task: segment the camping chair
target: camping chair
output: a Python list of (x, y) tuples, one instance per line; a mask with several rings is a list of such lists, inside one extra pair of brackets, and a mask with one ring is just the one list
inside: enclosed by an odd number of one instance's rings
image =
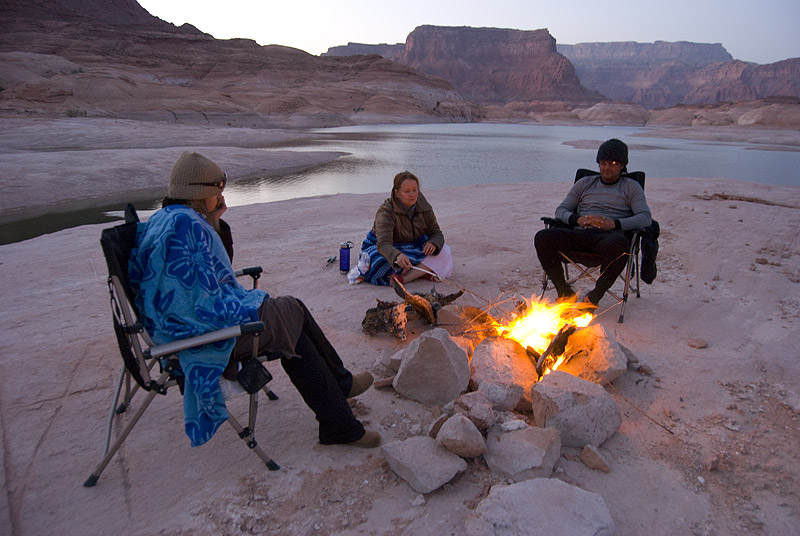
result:
[[(640, 298), (639, 258), (641, 234), (641, 230), (632, 230), (626, 232), (630, 242), (626, 267), (624, 271), (624, 284), (622, 297), (610, 290), (606, 293), (618, 301), (613, 305), (621, 305), (621, 310), (618, 322), (623, 323), (631, 279), (635, 276), (636, 282), (635, 290), (636, 298)], [(600, 256), (595, 254), (572, 251), (559, 251), (563, 262), (567, 281), (570, 285), (583, 278), (596, 282), (599, 275), (600, 263)], [(645, 173), (641, 171), (634, 171), (621, 175), (635, 180), (645, 189)], [(546, 228), (566, 226), (562, 221), (549, 217), (541, 217)], [(597, 171), (581, 168), (576, 171), (575, 182), (586, 176), (599, 174)], [(548, 285), (548, 278), (546, 272), (543, 276), (541, 297), (543, 297)], [(578, 272), (575, 277), (570, 278), (569, 271), (570, 266), (574, 267)]]
[[(100, 240), (109, 271), (108, 282), (115, 330), (123, 364), (113, 397), (109, 415), (103, 456), (93, 473), (84, 483), (85, 488), (94, 486), (103, 471), (156, 396), (165, 395), (171, 387), (177, 386), (183, 391), (183, 376), (177, 355), (179, 351), (251, 333), (257, 334), (265, 329), (263, 322), (251, 322), (156, 346), (139, 321), (134, 302), (134, 293), (128, 281), (128, 258), (135, 244), (138, 216), (130, 204), (125, 213), (126, 223), (102, 231)], [(279, 398), (265, 385), (272, 377), (260, 362), (262, 358), (258, 357), (258, 384), (244, 386), (249, 394), (248, 425), (244, 426), (229, 412), (228, 422), (250, 449), (256, 453), (271, 471), (280, 467), (257, 444), (254, 434), (259, 390), (263, 390), (272, 401)], [(119, 416), (130, 408), (133, 397), (141, 388), (146, 394), (135, 414), (123, 425)], [(260, 267), (237, 271), (238, 275), (251, 275), (255, 287), (262, 271)], [(110, 446), (112, 431), (115, 425), (122, 427), (114, 444)], [(124, 385), (124, 394), (120, 404), (120, 396)], [(254, 343), (254, 358), (257, 345), (257, 339)]]

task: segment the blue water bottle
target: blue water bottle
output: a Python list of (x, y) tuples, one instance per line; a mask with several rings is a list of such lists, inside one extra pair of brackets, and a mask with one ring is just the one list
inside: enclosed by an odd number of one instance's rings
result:
[(349, 241), (340, 244), (339, 256), (340, 260), (340, 271), (346, 274), (350, 269), (350, 250), (354, 244)]

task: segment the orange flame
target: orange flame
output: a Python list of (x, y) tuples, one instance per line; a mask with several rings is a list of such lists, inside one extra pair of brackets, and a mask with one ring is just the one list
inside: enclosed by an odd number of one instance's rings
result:
[[(498, 336), (515, 340), (526, 348), (530, 347), (540, 354), (546, 350), (552, 340), (564, 325), (573, 324), (578, 327), (585, 327), (592, 321), (593, 315), (589, 312), (585, 312), (585, 306), (572, 301), (561, 302), (553, 304), (532, 298), (528, 304), (526, 311), (515, 318), (506, 325), (499, 325), (495, 326)], [(558, 357), (555, 363), (543, 372), (546, 374), (555, 369), (563, 362), (565, 355), (551, 357)]]

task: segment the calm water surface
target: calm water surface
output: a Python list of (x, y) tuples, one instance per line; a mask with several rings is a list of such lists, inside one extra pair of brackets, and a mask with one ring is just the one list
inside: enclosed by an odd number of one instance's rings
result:
[[(648, 129), (632, 127), (559, 126), (491, 124), (435, 124), (431, 125), (389, 125), (346, 127), (313, 130), (320, 139), (280, 149), (344, 151), (350, 154), (333, 162), (302, 173), (231, 183), (225, 191), (228, 206), (234, 206), (327, 194), (389, 192), (393, 175), (407, 169), (420, 177), (424, 189), (488, 183), (561, 181), (570, 184), (577, 167), (596, 168), (595, 157), (598, 144), (611, 137), (621, 138), (631, 146), (629, 170), (644, 170), (649, 178), (692, 177), (726, 178), (780, 185), (799, 186), (800, 152), (733, 142), (711, 142), (642, 136)], [(114, 207), (99, 207), (91, 210), (45, 217), (20, 225), (0, 226), (0, 243), (8, 243), (73, 226), (106, 221), (119, 216)], [(158, 200), (153, 200), (149, 207), (139, 203), (140, 208), (156, 208)]]

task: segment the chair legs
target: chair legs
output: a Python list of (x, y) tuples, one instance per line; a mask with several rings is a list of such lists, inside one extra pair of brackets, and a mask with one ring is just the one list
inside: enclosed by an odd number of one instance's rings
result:
[[(159, 392), (155, 390), (150, 390), (139, 408), (131, 419), (122, 430), (119, 436), (111, 448), (108, 445), (108, 438), (110, 438), (112, 422), (109, 422), (109, 427), (105, 451), (103, 457), (95, 470), (83, 484), (84, 487), (93, 487), (99, 479), (100, 475), (124, 442), (127, 437), (149, 406), (152, 401)], [(167, 380), (169, 374), (164, 371), (158, 381), (160, 384)], [(113, 412), (119, 398), (115, 397), (111, 407)]]
[[(117, 406), (123, 381), (129, 376), (123, 366), (123, 370), (116, 388), (110, 414), (103, 457), (89, 478), (83, 483), (83, 487), (93, 487), (99, 479), (102, 473), (147, 409), (156, 395), (160, 394), (158, 390), (150, 390), (142, 400), (142, 404), (121, 431), (118, 438), (110, 445), (114, 416), (123, 413), (130, 403), (130, 395), (126, 395), (124, 402), (119, 406)], [(254, 432), (257, 416), (258, 400), (258, 393), (249, 395), (248, 426), (243, 426), (230, 412), (228, 422), (245, 443), (265, 464), (269, 470), (274, 471), (280, 468), (257, 443)], [(277, 400), (278, 396), (266, 386), (262, 389), (270, 400)], [(158, 385), (164, 385), (169, 379), (169, 373), (164, 371), (157, 381)]]
[(243, 427), (240, 423), (234, 416), (229, 414), (228, 422), (234, 429), (239, 436), (246, 444), (265, 464), (269, 470), (274, 471), (280, 468), (278, 464), (272, 460), (258, 444), (255, 438), (254, 429), (257, 405), (257, 393), (250, 395), (249, 424), (247, 427)]
[[(624, 284), (622, 298), (610, 290), (605, 293), (616, 299), (616, 305), (621, 303), (621, 309), (618, 323), (624, 323), (624, 316), (629, 294), (630, 283), (632, 276), (636, 276), (636, 297), (640, 298), (639, 271), (639, 267), (638, 256), (632, 247), (625, 269)], [(559, 252), (563, 259), (567, 283), (571, 285), (582, 278), (587, 278), (596, 284), (597, 278), (594, 274), (599, 270), (599, 266), (596, 266), (584, 268), (579, 264), (563, 252)], [(549, 280), (545, 272), (542, 281), (542, 289), (540, 298), (543, 298), (544, 294), (547, 289)], [(574, 277), (570, 279), (569, 272), (570, 265), (580, 272)]]

